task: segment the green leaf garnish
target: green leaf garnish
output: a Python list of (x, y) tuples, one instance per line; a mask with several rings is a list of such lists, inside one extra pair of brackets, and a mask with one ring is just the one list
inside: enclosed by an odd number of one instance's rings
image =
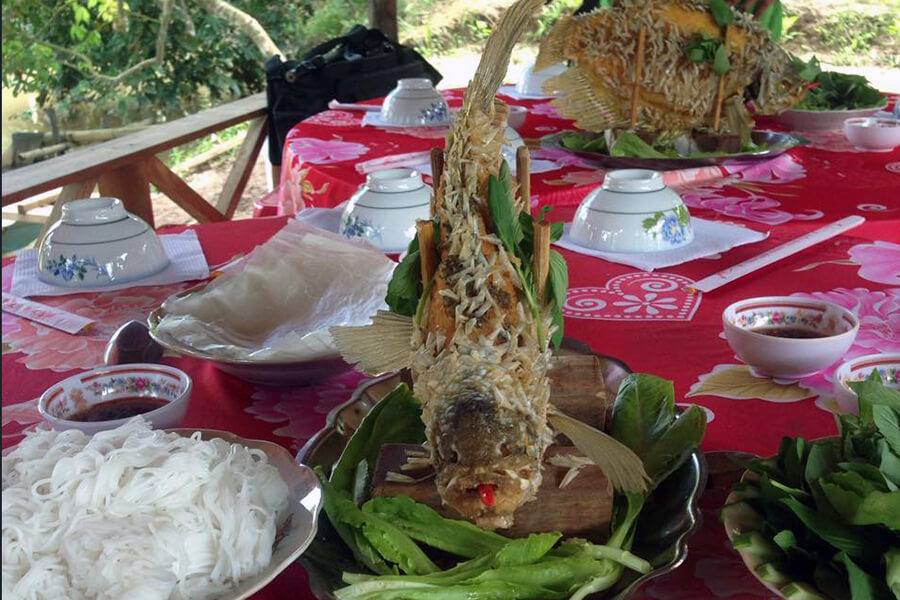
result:
[(783, 8), (780, 0), (775, 0), (763, 13), (760, 17), (758, 22), (761, 27), (770, 31), (771, 37), (773, 41), (777, 42), (781, 39), (783, 31)]
[(388, 286), (385, 301), (393, 312), (400, 315), (411, 316), (415, 315), (419, 302), (421, 287), (421, 271), (418, 238), (414, 237), (410, 243), (405, 257), (395, 268)]
[(713, 16), (718, 24), (723, 27), (734, 22), (734, 15), (731, 6), (724, 0), (710, 0), (710, 9)]
[(718, 75), (724, 75), (731, 67), (727, 51), (724, 44), (720, 44), (716, 50), (713, 63), (713, 71)]

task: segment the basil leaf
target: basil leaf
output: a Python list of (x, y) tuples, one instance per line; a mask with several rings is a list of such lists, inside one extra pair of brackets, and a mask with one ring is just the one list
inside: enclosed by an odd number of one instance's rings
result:
[(559, 240), (562, 236), (564, 232), (564, 223), (560, 222), (551, 223), (551, 228), (550, 235), (551, 243)]
[(724, 75), (731, 67), (727, 51), (724, 44), (720, 44), (716, 50), (713, 63), (713, 71), (718, 75)]
[(564, 324), (563, 307), (565, 304), (568, 287), (568, 272), (566, 262), (564, 258), (558, 251), (551, 249), (549, 256), (549, 274), (548, 279), (550, 292), (554, 301), (553, 314), (553, 323), (556, 327), (552, 340), (555, 347), (559, 349), (564, 333)]
[(777, 42), (781, 39), (783, 31), (783, 8), (780, 0), (775, 0), (763, 13), (760, 17), (758, 22), (761, 27), (770, 31), (771, 37), (773, 41)]
[(411, 316), (415, 315), (419, 302), (421, 281), (421, 274), (420, 257), (418, 249), (418, 240), (416, 236), (410, 244), (406, 255), (393, 271), (392, 278), (388, 285), (385, 301), (394, 313), (406, 316)]
[(894, 452), (900, 454), (900, 408), (886, 405), (876, 405), (872, 407), (873, 413), (873, 421), (877, 429)]
[(713, 16), (718, 24), (723, 27), (734, 22), (734, 15), (731, 6), (724, 0), (710, 0), (710, 9)]
[(877, 370), (873, 370), (869, 377), (860, 382), (850, 382), (849, 385), (859, 398), (859, 418), (866, 423), (873, 423), (873, 407), (877, 405), (883, 405), (900, 409), (900, 392), (884, 386)]
[(517, 247), (523, 236), (519, 219), (515, 209), (510, 174), (506, 162), (502, 161), (498, 178), (491, 175), (489, 180), (488, 206), (495, 232), (503, 243), (508, 254), (515, 255)]

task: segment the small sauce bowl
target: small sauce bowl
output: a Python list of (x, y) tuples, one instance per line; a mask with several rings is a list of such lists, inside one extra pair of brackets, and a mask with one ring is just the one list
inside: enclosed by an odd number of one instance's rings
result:
[(844, 123), (845, 135), (852, 144), (858, 148), (871, 151), (888, 152), (900, 144), (900, 120), (895, 119), (869, 117), (847, 119)]
[(739, 358), (754, 368), (760, 374), (779, 378), (796, 379), (811, 375), (828, 367), (838, 361), (851, 346), (859, 330), (859, 319), (850, 311), (832, 303), (816, 299), (787, 296), (749, 298), (733, 303), (724, 310), (722, 317), (726, 340)]
[[(89, 434), (118, 427), (139, 414), (151, 423), (152, 427), (159, 429), (173, 428), (180, 425), (188, 408), (192, 385), (191, 378), (181, 370), (165, 365), (145, 363), (102, 367), (70, 377), (50, 387), (39, 399), (38, 410), (46, 422), (55, 430), (77, 429)], [(151, 410), (132, 413), (138, 407)], [(78, 417), (85, 417), (103, 420), (83, 420)]]
[(885, 387), (900, 390), (900, 353), (886, 353), (861, 356), (845, 362), (838, 367), (834, 374), (833, 385), (839, 408), (842, 413), (851, 414), (858, 414), (859, 407), (857, 394), (850, 388), (849, 383), (864, 381), (874, 371), (878, 371)]

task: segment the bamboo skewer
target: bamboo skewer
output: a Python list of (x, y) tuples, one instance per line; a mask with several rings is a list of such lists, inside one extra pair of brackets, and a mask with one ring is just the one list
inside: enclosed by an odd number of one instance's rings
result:
[(520, 146), (516, 152), (516, 174), (518, 186), (518, 199), (520, 204), (519, 208), (524, 211), (530, 212), (530, 154), (527, 146)]
[(436, 269), (436, 254), (434, 238), (434, 222), (419, 219), (416, 224), (418, 236), (420, 263), (423, 284), (427, 282), (431, 281)]
[[(726, 73), (719, 76), (715, 105), (714, 122), (713, 127), (714, 131), (718, 131), (720, 122), (724, 91)], [(726, 24), (723, 44), (727, 55), (729, 48), (729, 40), (731, 28), (732, 27)]]
[(430, 150), (430, 158), (432, 173), (432, 181), (433, 193), (431, 205), (431, 216), (434, 217), (437, 209), (440, 205), (440, 188), (442, 176), (444, 168), (444, 152), (442, 148), (435, 147)]
[(636, 61), (635, 70), (635, 75), (632, 92), (631, 121), (631, 128), (634, 129), (637, 123), (637, 114), (640, 90), (640, 81), (642, 74), (646, 37), (646, 26), (641, 26), (639, 32)]
[(551, 233), (551, 227), (549, 222), (543, 220), (534, 223), (534, 262), (533, 266), (535, 277), (535, 284), (538, 303), (543, 304), (546, 300), (547, 283), (549, 274), (549, 264)]

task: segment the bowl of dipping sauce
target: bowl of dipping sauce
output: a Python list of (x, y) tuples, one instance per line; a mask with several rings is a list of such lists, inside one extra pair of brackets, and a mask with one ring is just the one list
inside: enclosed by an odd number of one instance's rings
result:
[(179, 427), (188, 408), (192, 385), (191, 378), (181, 370), (165, 365), (147, 363), (100, 367), (64, 380), (49, 388), (39, 399), (38, 409), (45, 421), (55, 430), (78, 429), (88, 434), (120, 426), (132, 418), (139, 415), (149, 421), (154, 428), (161, 429)]
[(851, 311), (832, 303), (821, 300), (788, 296), (772, 296), (747, 299), (733, 303), (724, 310), (722, 317), (726, 340), (739, 358), (751, 366), (761, 375), (790, 379), (806, 377), (824, 369), (841, 359), (853, 343), (859, 329), (859, 320)]
[(862, 356), (846, 361), (838, 367), (833, 376), (833, 382), (835, 394), (841, 413), (850, 414), (859, 414), (859, 405), (857, 395), (850, 386), (850, 383), (861, 382), (867, 379), (874, 371), (878, 371), (880, 379), (885, 387), (900, 391), (900, 353), (885, 353)]
[(869, 117), (865, 118), (855, 118), (847, 119), (844, 123), (844, 132), (849, 141), (857, 148), (870, 151), (887, 152), (900, 145), (900, 119), (895, 119)]

